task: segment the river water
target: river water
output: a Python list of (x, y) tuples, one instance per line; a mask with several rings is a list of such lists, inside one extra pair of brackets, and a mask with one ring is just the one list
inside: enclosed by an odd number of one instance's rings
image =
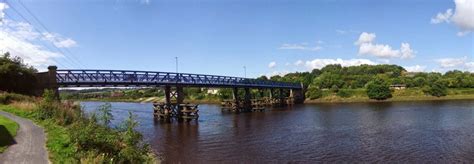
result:
[[(152, 103), (132, 103), (112, 102), (113, 113), (115, 120), (111, 123), (116, 125), (128, 116), (128, 110), (136, 114), (140, 124), (137, 130), (143, 133), (145, 139), (158, 154), (163, 157), (165, 163), (247, 163), (276, 162), (280, 163), (295, 162), (311, 163), (316, 162), (386, 162), (417, 163), (421, 162), (474, 163), (474, 101), (432, 101), (428, 102), (403, 102), (297, 105), (291, 108), (282, 108), (268, 109), (264, 112), (235, 114), (221, 111), (219, 105), (199, 105), (200, 116), (198, 121), (184, 122), (165, 122), (152, 119)], [(87, 112), (95, 110), (103, 102), (81, 102)]]

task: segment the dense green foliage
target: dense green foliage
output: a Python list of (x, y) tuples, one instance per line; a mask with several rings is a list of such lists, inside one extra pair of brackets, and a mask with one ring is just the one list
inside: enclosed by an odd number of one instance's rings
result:
[(8, 146), (9, 146), (15, 143), (13, 137), (15, 137), (19, 126), (16, 122), (0, 115), (0, 153), (4, 152)]
[[(434, 72), (429, 73), (425, 72), (408, 72), (402, 67), (395, 65), (366, 65), (343, 67), (340, 65), (336, 64), (334, 65), (328, 65), (320, 69), (315, 69), (310, 72), (303, 72), (291, 73), (284, 76), (260, 77), (260, 79), (268, 79), (288, 82), (303, 83), (306, 88), (306, 97), (310, 99), (316, 99), (327, 96), (325, 94), (321, 94), (317, 89), (324, 91), (328, 90), (335, 95), (342, 97), (350, 97), (352, 96), (349, 90), (358, 89), (367, 89), (369, 82), (379, 79), (383, 80), (386, 85), (402, 85), (411, 88), (419, 88), (428, 87), (438, 91), (439, 86), (431, 86), (437, 81), (441, 81), (448, 88), (474, 88), (474, 74), (470, 72), (455, 71), (449, 71), (443, 74)], [(437, 96), (442, 96), (446, 94), (433, 94), (426, 92), (430, 95)], [(384, 95), (388, 96), (387, 91)]]
[(320, 89), (317, 87), (310, 86), (307, 91), (306, 93), (306, 97), (312, 100), (315, 99), (321, 98), (323, 95), (321, 89)]
[(7, 106), (0, 106), (2, 110), (13, 113), (17, 115), (35, 120), (40, 125), (44, 127), (48, 135), (47, 147), (50, 154), (50, 159), (55, 163), (145, 163), (154, 160), (149, 156), (150, 151), (147, 144), (142, 141), (141, 134), (134, 130), (137, 125), (135, 118), (131, 113), (129, 118), (119, 127), (109, 127), (110, 122), (113, 118), (111, 114), (111, 105), (107, 103), (101, 106), (96, 110), (99, 112), (86, 115), (78, 105), (66, 102), (62, 103), (55, 100), (53, 92), (49, 90), (45, 90), (42, 100), (37, 103), (37, 108), (33, 111), (23, 110)]
[(36, 79), (34, 74), (38, 71), (32, 67), (24, 64), (20, 57), (13, 57), (15, 58), (10, 57), (9, 53), (5, 54), (0, 56), (0, 91), (12, 92), (16, 93), (27, 94), (32, 94), (35, 87), (35, 81)]
[(367, 94), (370, 99), (380, 100), (384, 100), (392, 97), (391, 91), (388, 84), (384, 80), (380, 78), (377, 78), (372, 81), (370, 81), (367, 85)]
[(438, 97), (446, 96), (447, 95), (447, 91), (446, 82), (445, 82), (441, 80), (438, 80), (432, 83), (428, 86), (426, 88), (428, 89), (424, 89), (424, 92), (430, 95)]

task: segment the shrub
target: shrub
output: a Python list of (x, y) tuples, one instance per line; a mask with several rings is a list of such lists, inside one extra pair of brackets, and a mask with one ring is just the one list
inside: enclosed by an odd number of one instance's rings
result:
[(425, 93), (434, 96), (439, 97), (446, 96), (447, 94), (447, 88), (446, 84), (441, 81), (442, 80), (437, 80), (428, 87), (422, 90), (425, 92)]
[(380, 100), (384, 100), (392, 97), (391, 91), (388, 84), (382, 79), (381, 78), (377, 78), (372, 81), (370, 81), (367, 85), (367, 94), (370, 99)]
[(347, 89), (341, 89), (337, 92), (337, 96), (345, 98), (351, 97), (352, 95), (352, 93)]
[(309, 87), (307, 92), (306, 93), (306, 97), (310, 99), (311, 100), (318, 99), (322, 97), (322, 95), (323, 97), (322, 90), (316, 87), (311, 87), (313, 86)]
[(19, 94), (14, 93), (10, 93), (5, 92), (1, 93), (0, 94), (0, 104), (9, 104), (15, 102), (33, 102), (34, 100), (34, 98), (27, 96)]

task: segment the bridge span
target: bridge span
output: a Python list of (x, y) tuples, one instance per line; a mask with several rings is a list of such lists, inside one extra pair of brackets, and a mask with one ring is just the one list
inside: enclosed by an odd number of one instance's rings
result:
[[(233, 109), (238, 111), (252, 109), (252, 94), (251, 89), (257, 89), (262, 97), (264, 91), (269, 91), (269, 97), (270, 101), (285, 104), (301, 103), (304, 101), (303, 86), (297, 83), (280, 82), (274, 81), (248, 78), (225, 76), (184, 73), (147, 71), (115, 70), (95, 70), (89, 69), (85, 70), (71, 69), (59, 69), (55, 66), (48, 66), (48, 72), (41, 72), (37, 74), (37, 94), (41, 94), (44, 89), (52, 89), (59, 98), (58, 88), (61, 87), (163, 87), (165, 94), (165, 99), (164, 106), (174, 104), (178, 114), (181, 109), (180, 104), (183, 104), (184, 98), (183, 87), (218, 88), (232, 88), (233, 94), (233, 99), (231, 105)], [(239, 93), (239, 89), (244, 89), (243, 98)], [(274, 95), (278, 95), (276, 98)]]

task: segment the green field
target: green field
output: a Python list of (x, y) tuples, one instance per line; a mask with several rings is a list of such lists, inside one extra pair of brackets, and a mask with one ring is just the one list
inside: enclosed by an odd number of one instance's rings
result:
[[(427, 95), (423, 92), (421, 88), (409, 88), (401, 90), (392, 90), (392, 98), (382, 101), (424, 101), (447, 100), (457, 100), (470, 99), (474, 99), (474, 88), (449, 89), (448, 90), (448, 95), (441, 97), (436, 97)], [(376, 100), (371, 100), (367, 95), (365, 89), (347, 89), (351, 96), (345, 98), (337, 96), (337, 95), (329, 90), (323, 90), (323, 97), (319, 99), (310, 100), (306, 100), (305, 103), (339, 103), (362, 102), (381, 102)]]
[(19, 125), (15, 122), (5, 117), (1, 116), (0, 117), (0, 153), (4, 152), (7, 148), (10, 145), (14, 144), (14, 138), (12, 137), (16, 136), (17, 131), (19, 127)]

